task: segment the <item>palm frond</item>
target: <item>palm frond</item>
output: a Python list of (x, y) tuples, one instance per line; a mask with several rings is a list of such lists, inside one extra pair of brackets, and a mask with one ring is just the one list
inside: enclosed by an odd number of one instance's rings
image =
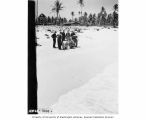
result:
[(78, 0), (78, 5), (79, 3), (82, 8), (84, 5), (84, 0)]
[(54, 3), (54, 5), (52, 9), (52, 11), (58, 12), (64, 8), (62, 2), (61, 2), (58, 0), (56, 0)]

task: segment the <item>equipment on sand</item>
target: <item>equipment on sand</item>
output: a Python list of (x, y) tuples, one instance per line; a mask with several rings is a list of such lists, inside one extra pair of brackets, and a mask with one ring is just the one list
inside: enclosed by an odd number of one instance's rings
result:
[(62, 42), (62, 48), (63, 50), (67, 49), (71, 48), (70, 49), (74, 48), (78, 46), (78, 40), (76, 35), (72, 36), (70, 40), (66, 40)]

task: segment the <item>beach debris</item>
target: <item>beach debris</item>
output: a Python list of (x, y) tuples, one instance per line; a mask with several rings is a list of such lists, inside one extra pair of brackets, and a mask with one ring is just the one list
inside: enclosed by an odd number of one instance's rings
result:
[(51, 32), (51, 30), (50, 29), (46, 30)]
[(47, 34), (45, 34), (45, 36), (50, 36)]

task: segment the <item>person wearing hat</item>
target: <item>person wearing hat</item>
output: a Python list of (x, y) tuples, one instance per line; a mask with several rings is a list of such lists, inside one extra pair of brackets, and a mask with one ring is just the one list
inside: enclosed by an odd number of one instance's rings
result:
[(68, 30), (66, 34), (66, 37), (67, 41), (70, 41), (70, 35), (71, 37), (69, 30)]
[(65, 37), (66, 37), (64, 30), (63, 29), (62, 36), (62, 41), (65, 41)]
[(56, 43), (56, 39), (57, 35), (56, 37), (56, 32), (55, 30), (54, 35), (53, 33), (51, 37), (53, 38), (53, 48), (57, 48), (55, 47)]
[(60, 31), (60, 34), (56, 35), (59, 37), (57, 38), (58, 44), (58, 49), (61, 50), (62, 40), (62, 36)]

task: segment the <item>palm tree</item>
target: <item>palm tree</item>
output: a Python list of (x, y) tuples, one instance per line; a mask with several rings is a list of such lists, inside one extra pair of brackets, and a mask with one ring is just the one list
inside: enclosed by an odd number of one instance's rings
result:
[(88, 20), (87, 16), (88, 16), (87, 12), (84, 12), (84, 18), (83, 16), (84, 24), (87, 25), (87, 20)]
[(78, 11), (79, 17), (81, 12), (80, 11), (79, 12)]
[(116, 27), (118, 26), (118, 4), (116, 4), (112, 7), (114, 8), (113, 17), (113, 26)]
[(51, 19), (49, 15), (47, 20), (48, 22), (49, 25), (51, 23)]
[(87, 12), (84, 12), (84, 16), (87, 16), (88, 15)]
[(96, 14), (94, 13), (92, 17), (92, 24), (95, 25), (96, 23)]
[(67, 19), (65, 18), (63, 18), (63, 23), (66, 23), (67, 21)]
[(77, 20), (79, 19), (75, 18), (75, 22), (79, 21)]
[(54, 3), (54, 5), (52, 9), (53, 12), (56, 12), (57, 18), (58, 21), (58, 18), (60, 10), (62, 10), (64, 8), (62, 2), (61, 2), (58, 0), (56, 0)]
[(74, 15), (75, 15), (73, 11), (71, 12), (72, 18), (72, 22), (73, 20)]
[(81, 8), (81, 13), (80, 11), (81, 14), (81, 18), (82, 16), (82, 9), (84, 6), (84, 0), (78, 0), (78, 4), (79, 4)]
[(113, 7), (115, 11), (118, 11), (118, 4), (115, 4)]
[(99, 12), (100, 16), (99, 20), (100, 18), (99, 22), (101, 22), (98, 24), (102, 25), (106, 25), (105, 24), (107, 14), (105, 9), (102, 5), (101, 11), (100, 14)]
[(90, 12), (88, 19), (88, 23), (89, 22), (91, 26), (92, 24), (92, 22), (93, 16)]

